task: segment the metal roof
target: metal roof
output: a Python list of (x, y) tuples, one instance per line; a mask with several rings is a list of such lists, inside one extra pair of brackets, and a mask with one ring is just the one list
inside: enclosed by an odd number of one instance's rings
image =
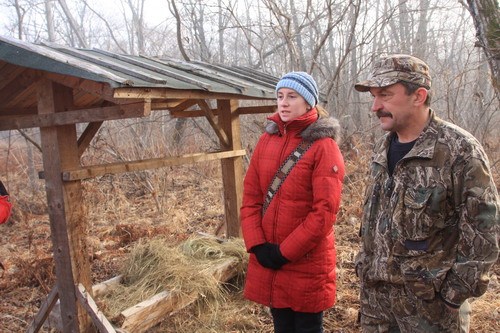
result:
[(8, 63), (24, 67), (106, 83), (113, 88), (167, 88), (183, 90), (199, 90), (207, 92), (238, 95), (246, 98), (265, 99), (275, 99), (275, 86), (279, 78), (247, 67), (210, 64), (198, 61), (184, 61), (168, 58), (139, 56), (118, 54), (96, 49), (81, 49), (48, 43), (35, 44), (0, 35), (0, 59)]

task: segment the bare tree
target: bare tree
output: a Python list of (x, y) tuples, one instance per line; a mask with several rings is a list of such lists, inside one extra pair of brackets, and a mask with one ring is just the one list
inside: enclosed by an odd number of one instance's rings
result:
[(500, 92), (500, 40), (499, 36), (500, 32), (500, 14), (498, 2), (497, 0), (467, 0), (467, 4), (464, 4), (469, 11), (473, 19), (476, 30), (477, 41), (476, 46), (481, 47), (486, 55), (492, 75), (492, 82), (498, 96)]
[(131, 40), (136, 40), (136, 43), (130, 42), (132, 53), (144, 54), (145, 48), (145, 39), (144, 14), (144, 10), (145, 0), (127, 0), (126, 3), (132, 15), (131, 23), (129, 27), (130, 31), (130, 35), (136, 37)]
[(78, 43), (76, 46), (87, 48), (88, 46), (84, 34), (84, 30), (80, 27), (72, 13), (69, 8), (66, 2), (66, 0), (57, 0), (63, 11), (67, 19), (72, 33), (77, 37)]
[(55, 42), (55, 32), (54, 25), (53, 4), (53, 0), (45, 0), (45, 12), (47, 25), (48, 39), (51, 42)]

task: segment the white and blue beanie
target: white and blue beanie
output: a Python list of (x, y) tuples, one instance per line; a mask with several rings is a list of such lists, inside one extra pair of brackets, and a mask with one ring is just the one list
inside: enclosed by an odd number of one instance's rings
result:
[(282, 77), (276, 86), (276, 92), (282, 88), (287, 88), (295, 90), (299, 94), (303, 97), (308, 104), (313, 107), (318, 103), (319, 96), (318, 88), (316, 83), (312, 76), (305, 72), (289, 72)]

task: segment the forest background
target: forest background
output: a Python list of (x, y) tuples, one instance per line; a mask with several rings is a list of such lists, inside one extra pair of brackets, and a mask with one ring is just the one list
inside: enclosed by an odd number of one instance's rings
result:
[[(439, 116), (468, 130), (484, 145), (499, 187), (499, 72), (500, 54), (499, 10), (497, 1), (423, 0), (162, 0), (0, 0), (0, 35), (37, 43), (55, 43), (80, 48), (96, 48), (118, 53), (161, 57), (250, 67), (279, 77), (290, 70), (308, 71), (316, 78), (326, 107), (331, 115), (339, 119), (343, 130), (342, 148), (348, 170), (341, 213), (336, 227), (339, 261), (339, 293), (337, 307), (327, 317), (327, 332), (356, 332), (357, 282), (352, 269), (352, 259), (358, 243), (357, 235), (371, 147), (381, 133), (377, 118), (370, 113), (370, 95), (354, 92), (353, 83), (366, 77), (374, 60), (384, 53), (409, 53), (424, 59), (430, 66), (433, 79), (433, 107)], [(197, 165), (105, 177), (85, 182), (89, 212), (89, 242), (93, 258), (93, 277), (97, 283), (118, 273), (121, 259), (137, 240), (158, 235), (169, 235), (174, 243), (197, 230), (224, 236), (220, 170), (215, 162), (202, 167)], [(0, 176), (10, 191), (15, 208), (10, 224), (1, 227), (0, 257), (1, 267), (0, 286), (1, 299), (0, 331), (15, 332), (24, 329), (54, 282), (44, 184), (37, 176), (42, 167), (38, 131), (32, 130), (0, 132)], [(172, 119), (167, 112), (157, 111), (147, 119), (106, 122), (82, 159), (103, 162), (182, 154), (218, 148), (218, 140), (205, 121), (198, 119)], [(486, 296), (474, 302), (473, 332), (498, 331), (500, 301), (494, 296), (499, 291), (496, 268), (492, 275), (492, 285)], [(249, 155), (262, 130), (266, 116), (242, 116), (242, 139)], [(270, 328), (267, 314), (249, 303), (244, 303), (250, 319), (244, 331), (262, 332)], [(209, 332), (239, 331), (219, 317), (218, 324), (193, 319), (181, 323), (193, 333), (193, 327), (204, 327)], [(158, 330), (168, 333), (167, 324)]]

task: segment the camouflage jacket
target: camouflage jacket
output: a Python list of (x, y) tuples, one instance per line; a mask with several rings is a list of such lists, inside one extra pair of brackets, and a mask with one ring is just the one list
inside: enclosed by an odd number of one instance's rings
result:
[(498, 258), (499, 197), (491, 175), (488, 159), (480, 144), (473, 136), (462, 129), (440, 119), (431, 110), (431, 120), (409, 153), (397, 163), (392, 177), (388, 176), (387, 155), (391, 133), (386, 134), (375, 146), (371, 169), (371, 183), (367, 188), (364, 207), (364, 216), (360, 231), (362, 246), (356, 260), (357, 272), (365, 286), (381, 281), (404, 285), (418, 297), (431, 300), (438, 295), (448, 302), (457, 306), (470, 297), (483, 295), (489, 283), (488, 271)]

